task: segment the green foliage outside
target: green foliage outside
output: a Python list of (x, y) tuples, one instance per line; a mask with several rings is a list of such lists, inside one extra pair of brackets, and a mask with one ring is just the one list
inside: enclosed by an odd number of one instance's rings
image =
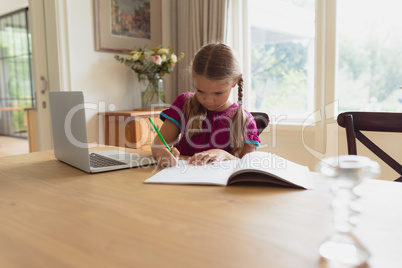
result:
[(253, 103), (253, 109), (260, 110), (264, 110), (269, 113), (278, 115), (286, 111), (302, 111), (307, 109), (307, 99), (308, 95), (307, 80), (307, 47), (301, 43), (295, 42), (287, 42), (289, 43), (263, 44), (253, 45), (251, 51), (251, 84), (255, 95), (251, 96)]
[[(387, 47), (380, 43), (377, 38), (373, 37), (359, 43), (341, 36), (338, 48), (338, 71), (336, 75), (336, 99), (339, 99), (339, 111), (352, 110), (377, 110), (395, 112), (402, 111), (402, 91), (400, 87), (402, 83), (402, 41), (394, 40)], [(307, 111), (309, 91), (314, 87), (308, 84), (308, 77), (314, 75), (308, 73), (308, 46), (299, 41), (273, 44), (253, 44), (251, 51), (251, 81), (252, 89), (251, 93), (252, 109), (263, 110), (269, 113), (278, 115), (283, 114), (300, 116)]]
[(365, 41), (358, 43), (343, 36), (340, 36), (339, 50), (338, 81), (337, 89), (340, 100), (340, 111), (361, 109), (368, 110), (378, 110), (394, 112), (398, 111), (402, 111), (402, 95), (400, 88), (402, 81), (402, 55), (401, 51), (402, 45), (401, 41), (396, 39), (392, 40), (388, 45), (382, 43), (379, 39), (374, 36), (367, 37)]
[(2, 42), (0, 45), (0, 52), (4, 70), (3, 71), (5, 82), (7, 86), (6, 96), (0, 96), (2, 98), (11, 100), (7, 102), (7, 106), (20, 108), (20, 110), (11, 112), (14, 134), (26, 132), (25, 112), (24, 108), (32, 108), (32, 101), (31, 70), (30, 66), (31, 62), (29, 53), (31, 50), (27, 37), (27, 33), (25, 29), (19, 28), (5, 29), (7, 28), (1, 28), (0, 35)]
[[(339, 101), (339, 111), (355, 110), (402, 112), (402, 51), (402, 36), (394, 19), (385, 17), (389, 14), (389, 7), (378, 7), (375, 13), (382, 16), (370, 18), (363, 32), (349, 33), (350, 39), (340, 31), (337, 36), (335, 92), (335, 99)], [(266, 44), (251, 44), (251, 83), (252, 89), (247, 97), (251, 100), (251, 109), (260, 110), (276, 115), (285, 114), (300, 118), (310, 113), (313, 106), (315, 69), (313, 71), (314, 61), (314, 52), (308, 48), (313, 46), (314, 39), (302, 39), (291, 41)], [(307, 10), (315, 10), (317, 1), (303, 0), (281, 0), (280, 2), (303, 8)], [(337, 19), (348, 22), (353, 30), (355, 20), (339, 18)], [(341, 2), (348, 8), (348, 1)]]

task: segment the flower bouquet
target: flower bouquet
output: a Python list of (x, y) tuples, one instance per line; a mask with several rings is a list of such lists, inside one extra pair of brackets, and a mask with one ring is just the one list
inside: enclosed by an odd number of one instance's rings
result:
[(138, 80), (147, 79), (149, 83), (145, 91), (141, 92), (142, 104), (143, 108), (149, 108), (149, 106), (155, 98), (159, 102), (166, 103), (165, 93), (163, 90), (163, 83), (162, 76), (172, 72), (177, 62), (184, 57), (184, 53), (181, 53), (179, 57), (172, 53), (170, 48), (163, 48), (161, 45), (149, 51), (145, 45), (144, 49), (134, 50), (130, 52), (130, 58), (124, 58), (117, 55), (116, 54), (115, 59), (129, 67), (138, 74)]

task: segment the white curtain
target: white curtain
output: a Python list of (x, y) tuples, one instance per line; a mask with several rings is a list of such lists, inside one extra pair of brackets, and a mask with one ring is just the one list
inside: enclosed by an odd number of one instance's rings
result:
[(227, 0), (175, 0), (172, 5), (177, 15), (173, 25), (173, 32), (174, 36), (173, 40), (176, 53), (184, 52), (185, 56), (177, 65), (177, 72), (174, 73), (173, 82), (173, 99), (182, 93), (192, 90), (192, 80), (189, 66), (195, 54), (202, 46), (212, 42), (220, 41), (224, 42), (225, 38), (227, 9)]

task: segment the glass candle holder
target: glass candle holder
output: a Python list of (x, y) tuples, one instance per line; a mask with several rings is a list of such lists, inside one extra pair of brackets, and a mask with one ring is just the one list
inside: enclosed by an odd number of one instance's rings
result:
[(358, 266), (366, 263), (370, 256), (369, 252), (359, 240), (353, 235), (352, 231), (357, 223), (356, 218), (360, 211), (360, 206), (358, 201), (362, 193), (358, 190), (358, 186), (365, 180), (371, 178), (376, 178), (380, 172), (380, 168), (377, 162), (373, 161), (366, 157), (353, 155), (344, 155), (342, 156), (324, 159), (318, 166), (319, 171), (331, 180), (331, 184), (332, 200), (331, 204), (334, 232), (319, 246), (319, 254), (331, 264), (339, 264), (353, 266)]

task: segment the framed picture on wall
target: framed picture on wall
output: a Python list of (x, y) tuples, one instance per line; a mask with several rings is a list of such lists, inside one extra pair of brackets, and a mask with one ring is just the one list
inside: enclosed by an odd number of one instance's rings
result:
[(119, 53), (128, 53), (135, 48), (143, 47), (147, 44), (150, 48), (160, 46), (162, 41), (161, 22), (161, 0), (94, 0), (95, 4), (95, 14), (96, 50), (101, 51), (105, 51)]

